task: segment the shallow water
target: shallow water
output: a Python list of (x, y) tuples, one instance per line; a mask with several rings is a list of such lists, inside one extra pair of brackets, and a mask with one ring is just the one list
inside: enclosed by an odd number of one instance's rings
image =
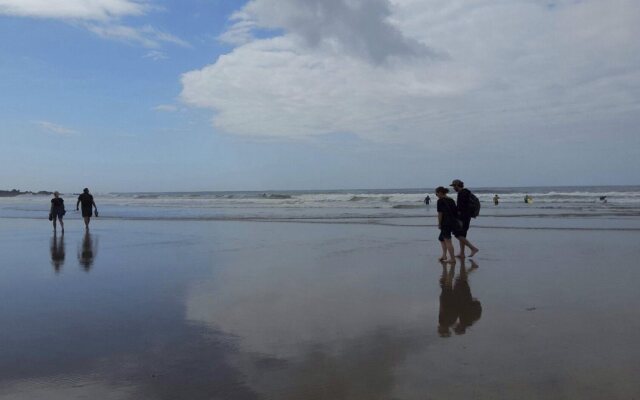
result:
[(468, 262), (452, 271), (435, 261), (439, 251), (435, 228), (361, 224), (195, 221), (93, 221), (91, 235), (85, 235), (79, 221), (68, 221), (64, 240), (50, 235), (48, 221), (0, 218), (0, 305), (0, 399), (60, 398), (151, 399), (381, 399), (532, 398), (629, 399), (639, 394), (638, 300), (640, 234), (635, 231), (472, 229), (473, 238), (481, 249), (476, 266)]

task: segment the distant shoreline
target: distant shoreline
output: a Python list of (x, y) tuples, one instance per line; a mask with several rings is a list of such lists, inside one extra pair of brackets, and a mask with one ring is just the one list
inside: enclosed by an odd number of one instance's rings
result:
[(29, 191), (25, 191), (25, 192), (18, 190), (14, 189), (9, 191), (7, 190), (0, 190), (0, 197), (15, 197), (21, 195), (29, 194), (36, 195), (50, 195), (54, 192), (44, 191), (35, 192)]

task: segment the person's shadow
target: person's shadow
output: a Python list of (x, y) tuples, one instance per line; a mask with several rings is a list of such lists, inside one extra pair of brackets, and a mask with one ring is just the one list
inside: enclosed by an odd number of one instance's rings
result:
[(65, 254), (64, 233), (59, 238), (55, 232), (52, 238), (51, 237), (50, 248), (51, 262), (53, 266), (56, 273), (59, 273), (61, 269), (64, 264), (65, 258)]
[(91, 268), (95, 260), (97, 253), (97, 239), (93, 238), (87, 229), (84, 234), (83, 239), (78, 251), (78, 260), (81, 266), (87, 273)]
[(441, 337), (450, 337), (452, 329), (458, 335), (466, 333), (467, 329), (481, 318), (482, 312), (481, 302), (472, 296), (468, 278), (468, 274), (479, 267), (473, 260), (470, 260), (471, 267), (467, 268), (465, 259), (462, 259), (460, 265), (459, 275), (455, 276), (456, 265), (449, 265), (442, 262), (442, 274), (440, 280), (441, 291), (440, 300), (439, 319), (438, 332)]

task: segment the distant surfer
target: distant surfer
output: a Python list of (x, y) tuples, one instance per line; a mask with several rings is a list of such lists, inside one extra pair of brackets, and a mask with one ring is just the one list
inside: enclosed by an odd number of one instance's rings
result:
[(496, 207), (499, 203), (499, 199), (500, 199), (498, 195), (496, 193), (493, 198), (494, 205), (496, 205)]
[(426, 206), (427, 204), (427, 206), (431, 204), (430, 203), (431, 200), (429, 195), (427, 195), (424, 200)]
[(85, 229), (88, 230), (90, 221), (94, 207), (95, 209), (94, 217), (98, 217), (98, 211), (92, 195), (89, 192), (89, 188), (84, 188), (83, 193), (79, 195), (76, 206), (76, 211), (78, 211), (78, 206), (81, 205), (82, 213), (83, 218), (85, 223)]
[(524, 198), (524, 202), (527, 204), (531, 204), (533, 201), (533, 197), (528, 194), (526, 194)]
[(599, 198), (602, 203), (607, 203), (607, 196), (600, 196)]

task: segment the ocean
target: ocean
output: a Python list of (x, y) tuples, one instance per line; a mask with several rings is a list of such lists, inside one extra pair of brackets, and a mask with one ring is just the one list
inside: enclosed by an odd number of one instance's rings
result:
[[(254, 191), (99, 193), (94, 194), (101, 218), (147, 220), (256, 220), (345, 222), (434, 225), (436, 197), (430, 189), (366, 189), (362, 190), (338, 190)], [(640, 186), (577, 186), (573, 187), (507, 187), (469, 188), (480, 198), (482, 209), (474, 225), (482, 221), (494, 227), (552, 227), (559, 224), (554, 220), (581, 219), (584, 223), (575, 225), (596, 228), (606, 219), (605, 228), (640, 229)], [(46, 218), (50, 202), (48, 196), (27, 194), (9, 198), (0, 198), (0, 218)], [(65, 193), (60, 195), (66, 200), (67, 218), (76, 218), (75, 205), (77, 194)], [(433, 203), (428, 207), (423, 202), (428, 193)], [(496, 207), (492, 199), (495, 194), (499, 194), (500, 202)], [(533, 198), (532, 204), (525, 203), (524, 198), (527, 194)], [(592, 222), (585, 225), (584, 219)], [(606, 202), (600, 199), (606, 195)]]

